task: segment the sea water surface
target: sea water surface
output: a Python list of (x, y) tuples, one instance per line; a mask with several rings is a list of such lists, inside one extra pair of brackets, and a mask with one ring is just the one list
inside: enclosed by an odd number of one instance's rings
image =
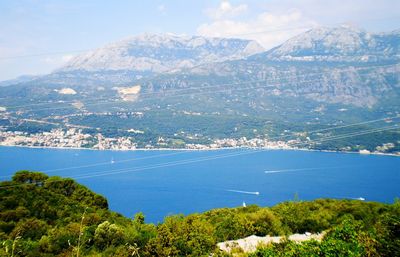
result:
[(356, 199), (362, 198), (368, 201), (393, 202), (396, 197), (400, 197), (400, 157), (323, 152), (284, 150), (266, 150), (260, 151), (245, 149), (205, 151), (138, 151), (106, 151), (5, 147), (0, 147), (0, 180), (10, 179), (14, 172), (22, 169), (42, 171), (48, 174), (74, 178), (94, 191), (105, 196), (108, 200), (110, 209), (132, 218), (136, 212), (144, 212), (147, 222), (161, 222), (166, 215), (202, 212), (213, 208), (242, 206), (242, 203), (269, 206), (292, 199), (297, 195), (300, 200), (310, 200), (318, 198)]

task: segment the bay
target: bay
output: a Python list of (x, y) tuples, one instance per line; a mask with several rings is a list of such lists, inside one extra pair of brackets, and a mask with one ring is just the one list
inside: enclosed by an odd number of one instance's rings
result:
[(136, 212), (143, 212), (147, 222), (161, 222), (166, 215), (179, 214), (187, 214), (206, 211), (213, 208), (232, 207), (254, 204), (262, 206), (269, 206), (298, 197), (301, 200), (310, 200), (319, 198), (358, 199), (391, 203), (395, 198), (400, 196), (400, 157), (309, 151), (230, 149), (207, 151), (173, 151), (169, 150), (105, 151), (11, 147), (0, 147), (0, 180), (10, 179), (14, 172), (20, 170), (29, 170), (42, 171), (48, 174), (73, 178), (108, 199), (110, 209), (132, 218)]

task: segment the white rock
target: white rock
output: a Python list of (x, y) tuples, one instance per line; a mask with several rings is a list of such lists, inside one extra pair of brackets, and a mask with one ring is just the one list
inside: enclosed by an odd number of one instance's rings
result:
[(73, 89), (71, 88), (63, 88), (59, 90), (55, 90), (60, 94), (69, 95), (74, 95), (78, 93)]

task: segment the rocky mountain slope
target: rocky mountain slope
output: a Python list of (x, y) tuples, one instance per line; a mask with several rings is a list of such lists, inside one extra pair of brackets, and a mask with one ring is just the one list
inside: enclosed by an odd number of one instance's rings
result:
[(63, 67), (48, 75), (31, 82), (34, 86), (73, 86), (84, 87), (78, 91), (87, 91), (90, 86), (126, 86), (137, 83), (142, 84), (141, 92), (164, 92), (169, 89), (180, 89), (190, 86), (200, 87), (217, 83), (235, 83), (257, 81), (257, 85), (268, 84), (274, 86), (265, 91), (265, 95), (295, 96), (328, 103), (337, 103), (368, 107), (377, 104), (382, 97), (398, 91), (399, 78), (400, 46), (400, 31), (375, 34), (354, 28), (341, 26), (333, 28), (316, 28), (301, 34), (268, 51), (259, 53), (262, 49), (256, 42), (246, 40), (180, 36), (167, 34), (162, 35), (144, 34), (109, 45), (76, 57)]
[(214, 81), (222, 81), (226, 83), (233, 83), (235, 87), (248, 87), (251, 82), (265, 97), (269, 96), (296, 97), (329, 104), (343, 104), (371, 108), (387, 97), (398, 96), (400, 88), (400, 32), (373, 34), (350, 27), (338, 27), (336, 28), (318, 28), (305, 32), (266, 52), (254, 55), (246, 59), (221, 62), (197, 66), (184, 73), (164, 76), (162, 80), (157, 80), (157, 86), (161, 88), (172, 87), (186, 87), (177, 81), (184, 81), (189, 85), (191, 76), (196, 81), (210, 84)]
[[(266, 52), (258, 53), (260, 47), (253, 41), (230, 39), (214, 39), (199, 37), (181, 37), (170, 35), (141, 35), (77, 57), (68, 64), (51, 74), (10, 86), (0, 87), (1, 106), (0, 115), (4, 114), (4, 119), (0, 121), (5, 129), (37, 131), (43, 131), (43, 124), (53, 127), (60, 123), (95, 128), (91, 133), (104, 129), (109, 136), (129, 136), (125, 131), (141, 131), (145, 133), (135, 136), (144, 146), (158, 142), (158, 138), (169, 138), (174, 142), (208, 143), (214, 139), (247, 137), (254, 138), (291, 133), (297, 135), (305, 130), (400, 115), (400, 88), (399, 31), (388, 33), (375, 34), (347, 27), (319, 28), (301, 34)], [(389, 138), (383, 133), (384, 142), (380, 139), (352, 142), (350, 146), (358, 145), (358, 149), (367, 143), (371, 145), (372, 150), (383, 143), (400, 142), (398, 134), (394, 133)], [(348, 149), (348, 140), (339, 147)], [(39, 120), (33, 129), (32, 120)], [(400, 149), (400, 143), (394, 143), (396, 148)], [(340, 149), (336, 144), (332, 149)]]
[(254, 57), (255, 59), (264, 58), (269, 60), (286, 61), (325, 61), (348, 62), (358, 62), (399, 61), (400, 57), (400, 34), (399, 30), (388, 33), (381, 33), (375, 34), (351, 27), (341, 26), (342, 27), (328, 28), (324, 27), (313, 29), (301, 34), (270, 50)]
[(178, 71), (184, 68), (190, 68), (204, 63), (219, 62), (228, 60), (241, 59), (260, 52), (265, 51), (257, 42), (248, 40), (236, 39), (212, 38), (197, 36), (180, 36), (172, 34), (144, 34), (133, 37), (101, 47), (85, 54), (79, 55), (55, 72), (63, 72), (84, 71), (89, 72), (122, 71), (137, 72), (138, 74), (167, 72)]
[(171, 34), (154, 34), (146, 33), (109, 44), (94, 50), (77, 56), (61, 67), (50, 74), (41, 77), (32, 84), (60, 85), (67, 84), (72, 85), (83, 84), (87, 85), (102, 84), (111, 85), (129, 83), (134, 80), (152, 76), (163, 73), (176, 73), (184, 69), (191, 68), (201, 64), (241, 59), (264, 51), (263, 47), (255, 41), (240, 39), (212, 38), (197, 36), (182, 36)]

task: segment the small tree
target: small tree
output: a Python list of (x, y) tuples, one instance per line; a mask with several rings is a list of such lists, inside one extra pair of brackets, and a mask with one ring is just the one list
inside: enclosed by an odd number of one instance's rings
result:
[(134, 217), (134, 222), (139, 225), (140, 225), (144, 224), (145, 220), (145, 217), (143, 213), (141, 212), (137, 213)]
[(100, 224), (99, 224), (95, 231), (94, 239), (95, 243), (96, 246), (100, 249), (104, 249), (112, 245), (117, 245), (122, 243), (124, 238), (124, 234), (122, 229), (116, 225), (112, 224), (108, 221), (106, 221)]
[(16, 172), (12, 178), (13, 181), (20, 183), (27, 183), (32, 184), (34, 183), (39, 186), (43, 186), (44, 182), (48, 179), (48, 176), (47, 175), (40, 172), (31, 172), (26, 170), (22, 170), (17, 172)]

